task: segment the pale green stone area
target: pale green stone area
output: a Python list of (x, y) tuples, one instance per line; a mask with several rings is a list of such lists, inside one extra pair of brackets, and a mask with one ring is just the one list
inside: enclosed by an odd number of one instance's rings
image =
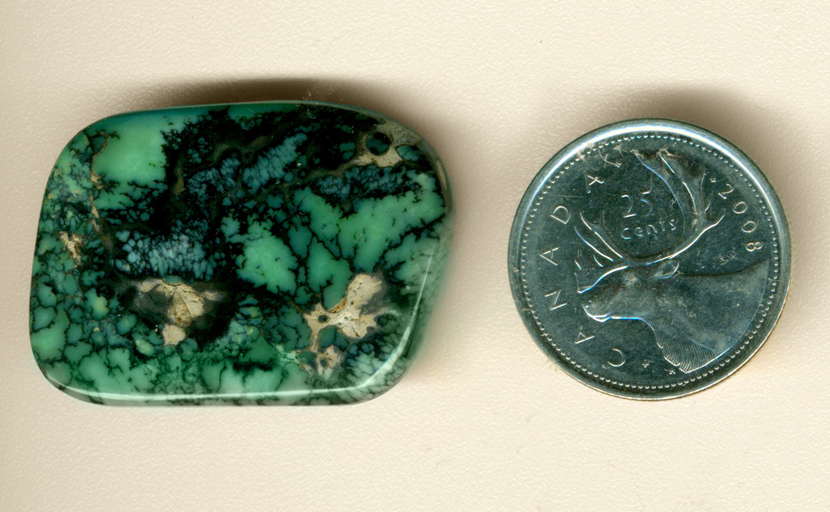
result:
[(241, 243), (244, 247), (243, 254), (236, 258), (236, 262), (238, 267), (237, 274), (243, 279), (252, 283), (257, 286), (264, 285), (270, 292), (292, 292), (296, 290), (295, 271), (297, 267), (297, 261), (286, 244), (270, 232), (271, 222), (258, 223), (254, 222), (246, 235), (234, 235), (227, 237), (228, 241)]
[(106, 147), (95, 160), (95, 173), (114, 184), (110, 190), (100, 192), (96, 200), (96, 208), (103, 209), (134, 206), (134, 186), (151, 187), (161, 187), (165, 174), (166, 160), (162, 150), (165, 134), (180, 130), (187, 124), (207, 112), (206, 108), (189, 108), (187, 109), (172, 109), (159, 116), (158, 111), (144, 112), (111, 118), (107, 124), (107, 130), (118, 135), (108, 138)]
[(451, 194), (443, 167), (432, 149), (412, 131), (376, 113), (348, 107), (314, 103), (261, 103), (182, 108), (126, 114), (102, 120), (81, 131), (59, 155), (44, 196), (33, 267), (30, 326), (33, 353), (48, 381), (73, 396), (97, 403), (120, 404), (312, 404), (357, 402), (383, 393), (401, 377), (419, 346), (446, 261), (453, 220)]

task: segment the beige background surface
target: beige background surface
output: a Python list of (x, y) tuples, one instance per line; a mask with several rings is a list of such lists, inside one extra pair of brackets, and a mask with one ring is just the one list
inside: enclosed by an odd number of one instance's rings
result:
[[(830, 109), (830, 12), (822, 2), (550, 2), (377, 2), (115, 2), (64, 0), (40, 3), (7, 0), (0, 3), (0, 263), (0, 510), (537, 510), (759, 510), (825, 510), (830, 508), (830, 403), (828, 399), (828, 213)], [(273, 99), (317, 99), (369, 107), (411, 125), (436, 147), (447, 165), (457, 192), (457, 232), (446, 287), (419, 360), (397, 387), (378, 399), (358, 406), (305, 408), (107, 408), (81, 403), (53, 389), (38, 372), (29, 348), (27, 312), (31, 261), (42, 192), (58, 152), (79, 129), (102, 117), (124, 111), (179, 105)], [(788, 214), (795, 246), (795, 264), (789, 304), (776, 331), (756, 357), (734, 377), (702, 394), (663, 403), (636, 403), (593, 392), (556, 368), (531, 341), (513, 305), (505, 267), (508, 237), (514, 211), (528, 182), (553, 153), (579, 135), (604, 123), (639, 116), (671, 117), (696, 123), (727, 136), (757, 161), (777, 189)]]

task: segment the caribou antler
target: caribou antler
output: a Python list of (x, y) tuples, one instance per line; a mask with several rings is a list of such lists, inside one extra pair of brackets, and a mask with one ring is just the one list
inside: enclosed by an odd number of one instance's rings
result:
[(703, 187), (704, 173), (697, 177), (692, 176), (683, 165), (673, 166), (667, 158), (672, 156), (666, 149), (662, 149), (657, 152), (657, 157), (662, 165), (653, 165), (649, 162), (637, 151), (632, 152), (640, 163), (665, 182), (677, 203), (683, 217), (684, 239), (679, 245), (659, 255), (647, 258), (645, 264), (655, 263), (676, 257), (690, 248), (699, 240), (702, 235), (719, 224), (725, 216), (724, 211), (715, 219), (709, 218), (708, 214), (709, 204), (705, 204)]
[(583, 293), (589, 290), (605, 277), (611, 273), (621, 270), (630, 266), (628, 262), (629, 254), (614, 244), (611, 239), (606, 233), (604, 227), (605, 221), (603, 212), (601, 222), (597, 224), (589, 222), (582, 213), (579, 214), (580, 222), (575, 225), (576, 233), (583, 243), (589, 247), (593, 254), (593, 261), (597, 266), (584, 268), (580, 262), (574, 260), (579, 270), (576, 274), (578, 293)]
[(605, 231), (604, 211), (600, 224), (591, 223), (580, 213), (581, 226), (578, 222), (575, 227), (578, 237), (593, 251), (593, 258), (596, 268), (584, 269), (580, 263), (576, 262), (579, 270), (576, 275), (578, 286), (578, 293), (585, 293), (610, 274), (634, 266), (647, 266), (677, 257), (692, 247), (708, 231), (715, 227), (723, 220), (725, 213), (721, 213), (717, 218), (710, 218), (708, 214), (709, 205), (705, 203), (703, 187), (704, 177), (703, 173), (698, 177), (692, 176), (684, 166), (671, 164), (668, 159), (671, 155), (665, 148), (657, 152), (656, 159), (647, 159), (637, 151), (631, 151), (640, 163), (659, 178), (667, 185), (683, 216), (683, 240), (675, 246), (656, 255), (645, 257), (636, 257), (615, 245)]

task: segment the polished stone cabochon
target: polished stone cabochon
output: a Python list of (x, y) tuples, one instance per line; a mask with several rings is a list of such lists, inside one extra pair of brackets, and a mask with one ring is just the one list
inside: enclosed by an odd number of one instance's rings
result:
[(32, 282), (30, 323), (32, 349), (38, 365), (51, 384), (77, 398), (103, 404), (330, 404), (363, 401), (384, 392), (398, 381), (422, 340), (445, 264), (453, 226), (451, 190), (442, 165), (433, 149), (412, 130), (377, 113), (358, 108), (322, 103), (271, 102), (175, 108), (117, 115), (92, 124), (76, 135), (60, 154), (47, 184), (37, 233)]

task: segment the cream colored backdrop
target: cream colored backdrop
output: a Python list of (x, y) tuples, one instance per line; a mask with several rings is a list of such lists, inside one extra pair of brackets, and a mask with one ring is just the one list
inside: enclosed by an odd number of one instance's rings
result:
[[(25, 1), (0, 2), (0, 284), (0, 510), (142, 511), (149, 510), (568, 510), (595, 511), (826, 510), (830, 505), (830, 426), (828, 257), (830, 224), (830, 10), (824, 2), (790, 2), (514, 1), (175, 2)], [(315, 99), (352, 104), (380, 111), (417, 129), (442, 155), (455, 187), (458, 211), (452, 265), (421, 356), (400, 384), (383, 397), (358, 406), (302, 408), (298, 407), (110, 408), (81, 403), (53, 389), (39, 373), (28, 346), (28, 295), (38, 213), (46, 180), (59, 151), (78, 130), (101, 117), (125, 111), (178, 105), (275, 99)], [(558, 370), (532, 342), (514, 307), (508, 284), (506, 257), (511, 220), (526, 185), (553, 153), (580, 134), (606, 123), (639, 116), (670, 117), (703, 125), (737, 143), (764, 169), (787, 210), (794, 240), (794, 265), (790, 299), (778, 328), (755, 358), (734, 377), (701, 394), (662, 403), (637, 403), (594, 392)]]

